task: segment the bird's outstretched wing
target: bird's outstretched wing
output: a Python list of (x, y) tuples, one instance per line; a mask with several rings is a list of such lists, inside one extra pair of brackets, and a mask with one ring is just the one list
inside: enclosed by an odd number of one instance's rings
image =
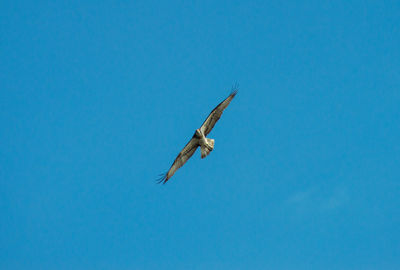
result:
[(194, 136), (193, 136), (191, 140), (188, 143), (182, 150), (177, 157), (167, 173), (160, 175), (161, 176), (158, 180), (158, 183), (162, 183), (165, 184), (174, 174), (178, 169), (184, 165), (187, 161), (194, 153), (199, 145), (199, 139)]
[(209, 115), (200, 128), (205, 137), (206, 136), (211, 132), (216, 123), (220, 118), (223, 112), (227, 107), (230, 103), (237, 93), (237, 89), (233, 89), (233, 90), (230, 95), (215, 108), (213, 110)]

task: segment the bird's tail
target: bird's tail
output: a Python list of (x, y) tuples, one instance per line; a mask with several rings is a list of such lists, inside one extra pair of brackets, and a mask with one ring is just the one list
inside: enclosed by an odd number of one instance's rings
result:
[(213, 150), (214, 146), (214, 139), (212, 139), (206, 138), (207, 145), (206, 143), (206, 145), (202, 145), (201, 148), (201, 158), (204, 158)]

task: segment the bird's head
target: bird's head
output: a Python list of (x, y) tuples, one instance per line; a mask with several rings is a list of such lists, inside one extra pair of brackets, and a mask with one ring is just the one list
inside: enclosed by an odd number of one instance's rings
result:
[(201, 137), (201, 133), (202, 134), (200, 130), (201, 129), (196, 129), (195, 134), (196, 137)]

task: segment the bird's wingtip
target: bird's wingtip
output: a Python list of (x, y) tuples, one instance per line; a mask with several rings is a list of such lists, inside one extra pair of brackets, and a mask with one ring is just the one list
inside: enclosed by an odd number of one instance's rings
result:
[(168, 181), (167, 174), (168, 173), (163, 173), (158, 176), (160, 176), (156, 181), (157, 184), (162, 184), (160, 183), (164, 184)]
[(239, 85), (240, 84), (236, 83), (232, 86), (231, 90), (231, 94), (230, 95), (234, 97), (237, 93), (238, 91)]

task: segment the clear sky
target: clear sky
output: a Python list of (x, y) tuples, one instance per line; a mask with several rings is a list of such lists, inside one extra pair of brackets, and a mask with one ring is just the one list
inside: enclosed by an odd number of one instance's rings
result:
[[(0, 5), (0, 190), (0, 269), (346, 269), (400, 269), (400, 1), (394, 1), (179, 1), (4, 1)], [(199, 151), (164, 185), (155, 184), (158, 175), (167, 170), (177, 155), (212, 109), (228, 95), (234, 82), (240, 83), (239, 92), (208, 137), (215, 139), (215, 150), (202, 161)]]

